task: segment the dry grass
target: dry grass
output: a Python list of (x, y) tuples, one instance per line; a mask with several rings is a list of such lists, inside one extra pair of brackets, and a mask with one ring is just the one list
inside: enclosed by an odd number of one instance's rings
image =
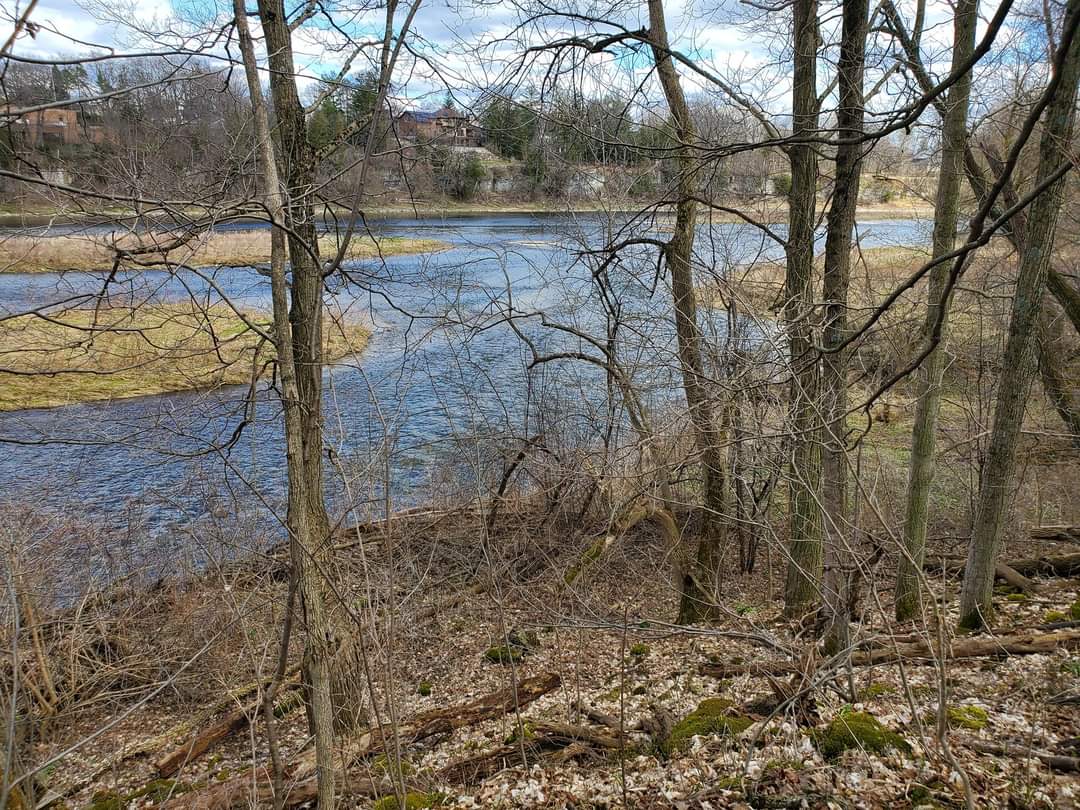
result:
[[(0, 272), (26, 273), (67, 271), (109, 271), (119, 255), (122, 267), (209, 266), (244, 266), (268, 262), (270, 255), (270, 232), (266, 230), (238, 230), (203, 233), (185, 241), (173, 235), (161, 233), (133, 235), (105, 234), (68, 235), (47, 237), (12, 236), (0, 240)], [(390, 237), (377, 240), (366, 234), (356, 234), (350, 243), (347, 258), (355, 260), (430, 252), (446, 249), (448, 244), (439, 240)], [(335, 235), (320, 236), (320, 250), (324, 256), (332, 256), (337, 248)]]
[[(134, 308), (118, 307), (67, 311), (55, 316), (23, 315), (0, 323), (0, 411), (64, 405), (79, 402), (118, 399), (177, 391), (209, 389), (224, 385), (244, 384), (267, 371), (272, 349), (257, 331), (267, 326), (265, 316), (248, 313), (243, 318), (223, 306), (204, 310), (189, 304), (148, 304)], [(338, 358), (363, 349), (369, 334), (363, 327), (334, 324), (325, 331), (327, 357)]]

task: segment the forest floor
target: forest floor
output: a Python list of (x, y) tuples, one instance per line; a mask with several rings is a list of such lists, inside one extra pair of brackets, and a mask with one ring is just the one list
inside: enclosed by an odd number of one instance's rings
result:
[[(1080, 744), (1080, 629), (1058, 630), (1059, 642), (1034, 654), (990, 655), (936, 662), (917, 657), (824, 670), (812, 633), (781, 615), (782, 567), (775, 552), (763, 551), (755, 574), (729, 576), (716, 624), (674, 628), (675, 596), (658, 569), (664, 541), (643, 523), (567, 585), (561, 575), (569, 560), (555, 551), (563, 540), (544, 540), (541, 516), (505, 512), (496, 542), (479, 552), (473, 516), (448, 513), (401, 519), (392, 547), (370, 526), (340, 546), (353, 577), (345, 580), (356, 601), (379, 700), (365, 709), (368, 724), (395, 718), (403, 739), (388, 757), (377, 736), (366, 737), (369, 755), (349, 758), (346, 807), (395, 808), (394, 784), (407, 786), (410, 807), (503, 808), (962, 807), (966, 782), (977, 807), (1068, 808), (1080, 802), (1078, 776), (1047, 764), (1050, 755), (1075, 766)], [(228, 692), (273, 669), (284, 586), (266, 561), (223, 565), (197, 580), (159, 584), (151, 593), (111, 595), (115, 623), (102, 632), (117, 653), (110, 661), (112, 683), (53, 716), (33, 751), (44, 762), (97, 730), (105, 729), (47, 768), (39, 780), (74, 809), (247, 807), (258, 790), (251, 763), (268, 763), (266, 732), (251, 691)], [(889, 612), (891, 574), (881, 570), (867, 589), (854, 630), (862, 650), (924, 642), (930, 650), (955, 625), (958, 582), (940, 573), (928, 577), (935, 596), (921, 622), (897, 626)], [(1080, 613), (1080, 579), (1045, 579), (1034, 595), (998, 588), (996, 636), (1053, 632), (1036, 628)], [(518, 713), (499, 709), (476, 722), (416, 732), (426, 719), (464, 716), (470, 700), (547, 683)], [(275, 711), (284, 761), (302, 763), (311, 750), (304, 713), (295, 699), (282, 699)], [(1004, 557), (1075, 552), (1076, 537), (1015, 542)], [(182, 762), (193, 738), (232, 712), (231, 732), (201, 755)], [(158, 763), (179, 745), (181, 769), (163, 779)], [(305, 797), (302, 765), (288, 766), (293, 798)], [(948, 750), (935, 733), (938, 706), (945, 707)], [(953, 558), (955, 544), (938, 545), (930, 557)], [(953, 650), (993, 635), (951, 639)], [(494, 567), (478, 577), (468, 575), (483, 558)], [(187, 667), (160, 690), (161, 679), (185, 662)], [(766, 671), (780, 662), (796, 674)], [(817, 673), (813, 690), (800, 672)]]
[[(269, 343), (263, 338), (269, 326), (266, 314), (251, 312), (238, 313), (222, 305), (206, 308), (192, 301), (184, 303), (142, 302), (133, 308), (116, 306), (17, 316), (0, 322), (0, 359), (9, 372), (0, 376), (0, 411), (57, 406), (81, 402), (126, 398), (189, 390), (206, 390), (225, 385), (247, 384), (271, 370)], [(362, 353), (370, 333), (364, 326), (328, 321), (323, 342), (330, 361)]]
[[(8, 235), (0, 238), (0, 272), (23, 273), (79, 271), (112, 271), (118, 250), (125, 254), (121, 266), (127, 269), (148, 269), (178, 267), (236, 267), (267, 263), (270, 258), (270, 231), (253, 229), (214, 231), (187, 238), (168, 232), (144, 232), (138, 235), (93, 233), (49, 236)], [(365, 233), (356, 233), (350, 243), (346, 259), (359, 260), (440, 251), (449, 245), (439, 240), (398, 237), (377, 238)], [(338, 246), (333, 235), (322, 235), (318, 241), (323, 256), (334, 256)]]

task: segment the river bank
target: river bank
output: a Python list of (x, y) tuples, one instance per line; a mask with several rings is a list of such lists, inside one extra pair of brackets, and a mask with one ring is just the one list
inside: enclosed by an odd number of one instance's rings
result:
[[(213, 231), (191, 235), (157, 231), (134, 234), (96, 233), (35, 236), (10, 235), (0, 239), (0, 273), (41, 273), (75, 271), (109, 272), (118, 265), (126, 269), (150, 269), (184, 267), (238, 267), (268, 263), (270, 258), (270, 234), (268, 229), (252, 230)], [(399, 237), (375, 237), (366, 233), (357, 233), (350, 242), (346, 257), (349, 261), (434, 252), (449, 246), (440, 240)], [(320, 251), (327, 256), (334, 255), (339, 246), (334, 235), (326, 234), (319, 238)]]
[[(632, 200), (589, 201), (585, 200), (563, 201), (548, 200), (467, 202), (452, 200), (418, 200), (386, 203), (369, 207), (364, 212), (365, 219), (374, 221), (404, 217), (428, 220), (440, 220), (452, 217), (467, 217), (596, 214), (638, 214), (643, 211), (665, 215), (674, 212), (671, 206), (650, 206), (644, 209)], [(17, 209), (14, 205), (0, 206), (0, 228), (43, 227), (54, 225), (100, 225), (134, 217), (134, 212), (123, 209), (106, 209), (98, 212), (73, 214), (53, 207), (28, 207)], [(889, 202), (859, 206), (857, 217), (864, 222), (903, 218), (930, 218), (933, 214), (933, 206), (922, 198), (906, 197)], [(766, 224), (783, 224), (787, 217), (787, 205), (781, 198), (762, 198), (755, 200), (732, 200), (721, 203), (724, 208), (741, 210), (754, 220)], [(338, 225), (350, 212), (344, 207), (331, 207), (324, 215), (323, 221), (328, 226)], [(717, 209), (709, 214), (709, 219), (716, 223), (738, 223), (746, 220), (732, 212)], [(265, 224), (265, 220), (253, 217), (229, 220), (239, 224)], [(192, 211), (193, 218), (197, 218), (198, 212)]]
[[(0, 321), (0, 342), (4, 347), (4, 373), (0, 375), (0, 411), (48, 408), (78, 403), (136, 398), (181, 391), (204, 391), (224, 386), (249, 384), (273, 371), (272, 354), (266, 336), (269, 325), (265, 313), (234, 311), (223, 305), (199, 307), (194, 300), (184, 304), (142, 303), (135, 307), (103, 307), (67, 310), (46, 315), (25, 315)], [(331, 323), (324, 328), (324, 346), (329, 361), (362, 353), (371, 332), (355, 324)]]
[[(979, 795), (1024, 795), (1026, 808), (1067, 807), (1076, 799), (1074, 775), (1047, 767), (1036, 752), (1054, 751), (1066, 765), (1078, 720), (1066, 701), (1077, 680), (1076, 629), (1048, 634), (1038, 626), (1077, 598), (1075, 582), (1040, 578), (1040, 599), (996, 598), (1010, 636), (955, 640), (946, 693), (932, 654), (911, 655), (910, 633), (869, 604), (860, 619), (879, 658), (870, 667), (857, 660), (842, 685), (834, 666), (811, 659), (836, 690), (819, 689), (796, 710), (783, 710), (788, 666), (799, 675), (811, 649), (798, 622), (784, 618), (770, 571), (731, 576), (725, 591), (726, 616), (718, 625), (671, 626), (676, 596), (656, 567), (666, 550), (661, 536), (641, 523), (598, 558), (575, 586), (566, 586), (564, 573), (605, 522), (547, 525), (541, 509), (503, 510), (489, 547), (476, 543), (476, 514), (452, 509), (373, 524), (339, 539), (340, 586), (357, 599), (356, 631), (377, 657), (360, 726), (343, 747), (342, 807), (393, 809), (404, 786), (411, 806), (552, 808), (624, 806), (650, 810), (679, 806), (736, 807), (769, 796), (771, 806), (818, 805), (825, 800), (869, 807), (961, 806), (964, 791), (955, 771), (961, 767)], [(302, 638), (291, 644), (271, 712), (261, 708), (273, 667), (287, 592), (287, 555), (269, 555), (216, 567), (204, 575), (164, 580), (145, 591), (126, 584), (88, 591), (78, 607), (59, 613), (30, 609), (20, 635), (23, 684), (55, 683), (52, 693), (24, 689), (32, 716), (49, 720), (50, 734), (35, 747), (36, 788), (54, 800), (87, 809), (269, 806), (270, 730), (287, 777), (282, 786), (286, 806), (300, 806), (309, 798), (311, 746), (298, 678)], [(950, 623), (957, 589), (956, 579), (935, 577), (928, 583)], [(934, 732), (936, 712), (945, 712), (952, 754), (942, 757)], [(1056, 545), (1023, 539), (1025, 553), (1049, 553)], [(37, 584), (38, 572), (30, 571), (16, 581), (21, 589)], [(511, 573), (525, 557), (534, 560), (527, 577)], [(1022, 631), (1028, 648), (1004, 649)], [(1035, 638), (1064, 639), (1059, 647), (1036, 645)], [(981, 643), (990, 653), (964, 655)]]

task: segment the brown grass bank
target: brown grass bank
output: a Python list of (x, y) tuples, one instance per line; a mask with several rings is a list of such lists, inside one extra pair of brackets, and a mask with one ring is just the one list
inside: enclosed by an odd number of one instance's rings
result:
[[(135, 308), (121, 307), (70, 310), (56, 315), (24, 315), (0, 322), (0, 411), (45, 407), (241, 384), (270, 372), (271, 346), (263, 337), (268, 327), (264, 313), (237, 313), (223, 306), (201, 309), (190, 303), (176, 304), (144, 303)], [(363, 350), (370, 332), (361, 326), (333, 323), (326, 328), (325, 345), (328, 358), (337, 359)]]
[[(121, 266), (128, 268), (243, 266), (268, 262), (270, 257), (270, 231), (265, 229), (210, 232), (186, 239), (162, 232), (134, 235), (126, 234), (89, 234), (42, 237), (15, 235), (0, 239), (0, 272), (25, 273), (75, 271), (110, 271), (119, 257)], [(450, 245), (440, 240), (397, 237), (374, 238), (366, 234), (357, 234), (350, 243), (347, 259), (358, 260), (433, 252), (445, 249)], [(333, 256), (337, 248), (335, 235), (320, 236), (320, 249), (323, 255)]]

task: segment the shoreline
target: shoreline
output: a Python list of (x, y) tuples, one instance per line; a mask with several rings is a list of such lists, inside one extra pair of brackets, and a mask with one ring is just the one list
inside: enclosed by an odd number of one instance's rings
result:
[[(609, 206), (586, 202), (564, 205), (545, 202), (499, 203), (462, 203), (451, 201), (424, 200), (412, 205), (405, 203), (390, 203), (369, 208), (363, 213), (366, 219), (374, 221), (401, 218), (432, 220), (494, 216), (547, 216), (607, 213), (612, 214), (635, 214), (650, 210), (654, 216), (666, 216), (674, 212), (671, 206), (656, 207), (623, 202)], [(130, 211), (105, 211), (101, 213), (73, 216), (56, 209), (42, 208), (16, 213), (0, 213), (0, 229), (14, 229), (55, 225), (66, 226), (80, 225), (92, 227), (108, 224), (133, 215)], [(931, 217), (934, 205), (921, 201), (913, 201), (909, 204), (885, 204), (860, 206), (856, 215), (860, 221), (878, 221), (892, 219)], [(784, 224), (787, 208), (783, 202), (772, 203), (759, 199), (747, 202), (737, 201), (726, 203), (731, 208), (744, 207), (748, 214), (764, 224)], [(727, 223), (744, 222), (740, 217), (724, 212), (716, 212), (710, 217), (714, 222)], [(316, 219), (325, 224), (336, 224), (335, 215), (349, 213), (345, 208), (336, 208)], [(254, 217), (240, 217), (229, 221), (236, 224), (265, 225), (265, 220)], [(769, 206), (765, 212), (753, 209), (763, 205)]]
[[(134, 272), (174, 268), (201, 269), (223, 267), (254, 267), (267, 264), (270, 258), (269, 229), (232, 229), (201, 234), (198, 239), (181, 240), (166, 233), (148, 232), (116, 238), (109, 234), (59, 234), (50, 236), (12, 235), (0, 239), (0, 274), (39, 274), (73, 272), (111, 272), (116, 268)], [(346, 260), (363, 260), (440, 252), (452, 248), (451, 244), (443, 240), (401, 237), (370, 238), (367, 234), (358, 234), (350, 244)], [(321, 250), (332, 256), (337, 247), (331, 237), (324, 236), (319, 239)], [(117, 258), (122, 255), (128, 260), (118, 263)]]

